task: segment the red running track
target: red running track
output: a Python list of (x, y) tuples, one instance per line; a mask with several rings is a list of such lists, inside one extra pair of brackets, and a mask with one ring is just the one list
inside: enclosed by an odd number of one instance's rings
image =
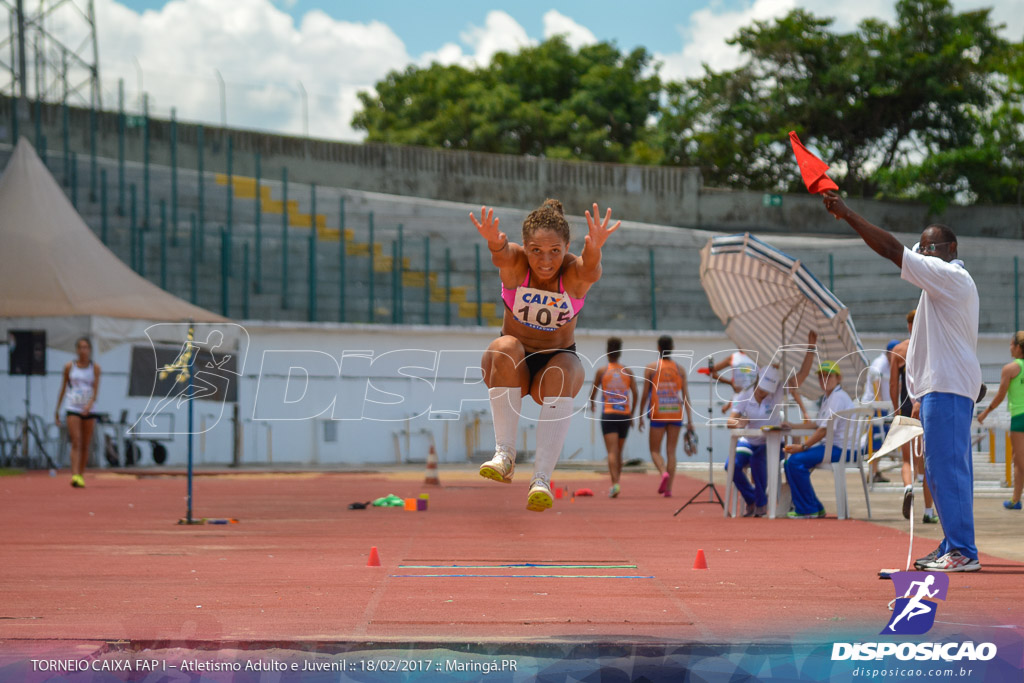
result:
[[(877, 569), (904, 565), (907, 535), (864, 521), (724, 519), (718, 505), (693, 505), (674, 518), (672, 513), (704, 483), (680, 474), (672, 500), (655, 495), (656, 475), (626, 474), (620, 499), (605, 498), (606, 481), (588, 473), (556, 473), (556, 483), (571, 489), (593, 487), (597, 497), (556, 500), (555, 508), (540, 514), (525, 510), (527, 476), (508, 486), (478, 478), (475, 473), (442, 471), (443, 488), (423, 486), (421, 472), (353, 474), (248, 474), (196, 477), (196, 516), (239, 518), (236, 525), (177, 526), (186, 509), (184, 477), (94, 475), (84, 490), (70, 489), (66, 478), (37, 473), (0, 479), (4, 523), (0, 529), (0, 644), (35, 642), (40, 653), (53, 641), (127, 640), (168, 646), (203, 641), (241, 643), (513, 641), (770, 643), (805, 638), (826, 639), (852, 633), (870, 640), (886, 623), (893, 585), (877, 578)], [(1008, 624), (1019, 635), (1021, 564), (984, 555), (980, 574), (952, 574), (949, 594), (931, 634)], [(393, 493), (409, 497), (430, 493), (427, 512), (376, 508), (352, 511), (347, 504)], [(603, 565), (599, 567), (497, 567), (517, 563)], [(460, 564), (486, 568), (408, 569), (412, 565)], [(378, 547), (383, 567), (366, 567), (370, 546)], [(705, 552), (709, 570), (692, 570), (698, 548)], [(410, 574), (478, 574), (472, 577), (418, 578)], [(917, 542), (915, 557), (932, 551), (932, 541)]]

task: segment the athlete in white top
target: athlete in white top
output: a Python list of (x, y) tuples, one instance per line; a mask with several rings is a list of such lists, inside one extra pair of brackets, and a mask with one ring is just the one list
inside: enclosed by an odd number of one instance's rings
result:
[(77, 340), (76, 345), (77, 359), (65, 365), (55, 418), (56, 425), (60, 426), (62, 405), (66, 413), (66, 424), (71, 447), (70, 455), (72, 474), (71, 486), (83, 489), (85, 485), (83, 476), (92, 440), (95, 415), (91, 412), (97, 396), (101, 370), (91, 359), (92, 347), (88, 339), (83, 337)]

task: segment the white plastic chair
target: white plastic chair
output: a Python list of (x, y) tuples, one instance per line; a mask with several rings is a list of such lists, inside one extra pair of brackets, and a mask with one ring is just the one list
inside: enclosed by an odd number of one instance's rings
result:
[[(833, 473), (838, 519), (849, 519), (849, 509), (846, 485), (846, 470), (856, 468), (859, 472), (864, 492), (869, 520), (871, 513), (867, 476), (864, 466), (864, 461), (873, 420), (873, 409), (868, 405), (837, 412), (829, 422), (825, 439), (825, 459), (815, 469), (831, 469)], [(837, 462), (830, 462), (836, 429), (843, 435), (842, 441), (846, 445)]]

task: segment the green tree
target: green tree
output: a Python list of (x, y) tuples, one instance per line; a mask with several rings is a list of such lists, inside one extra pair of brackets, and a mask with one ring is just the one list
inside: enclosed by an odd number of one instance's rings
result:
[(640, 47), (625, 55), (610, 43), (600, 43), (573, 50), (562, 37), (554, 37), (535, 47), (526, 48), (515, 54), (498, 53), (488, 66), (470, 70), (457, 66), (408, 67), (404, 72), (392, 72), (376, 86), (376, 93), (359, 93), (363, 108), (353, 119), (353, 127), (367, 131), (367, 141), (442, 147), (479, 151), (619, 162), (630, 161), (634, 153), (649, 160), (651, 147), (642, 144), (648, 132), (647, 119), (658, 111), (661, 84), (648, 52)]
[(893, 26), (877, 20), (864, 20), (853, 34), (832, 33), (831, 21), (798, 9), (775, 21), (753, 23), (731, 40), (748, 59), (739, 69), (706, 75), (681, 84), (670, 84), (656, 137), (666, 151), (665, 163), (700, 165), (709, 183), (756, 189), (799, 190), (800, 178), (785, 137), (789, 130), (796, 130), (805, 142), (818, 146), (844, 190), (862, 196), (923, 196), (922, 187), (950, 191), (970, 182), (970, 178), (941, 182), (934, 177), (942, 158), (958, 158), (966, 169), (987, 159), (971, 151), (985, 135), (992, 109), (1001, 102), (993, 72), (1007, 51), (987, 10), (954, 13), (948, 0), (900, 0), (896, 6), (897, 19)]

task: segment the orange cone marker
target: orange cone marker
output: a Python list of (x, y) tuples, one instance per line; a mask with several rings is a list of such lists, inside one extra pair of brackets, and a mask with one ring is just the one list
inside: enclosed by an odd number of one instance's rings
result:
[(704, 570), (708, 569), (708, 567), (704, 552), (702, 549), (698, 549), (693, 567), (694, 570)]
[(369, 567), (380, 567), (381, 563), (378, 552), (377, 547), (373, 546), (370, 551), (368, 560), (367, 565)]
[(426, 465), (426, 473), (424, 483), (426, 485), (439, 486), (441, 485), (438, 474), (438, 458), (433, 444), (430, 444)]

